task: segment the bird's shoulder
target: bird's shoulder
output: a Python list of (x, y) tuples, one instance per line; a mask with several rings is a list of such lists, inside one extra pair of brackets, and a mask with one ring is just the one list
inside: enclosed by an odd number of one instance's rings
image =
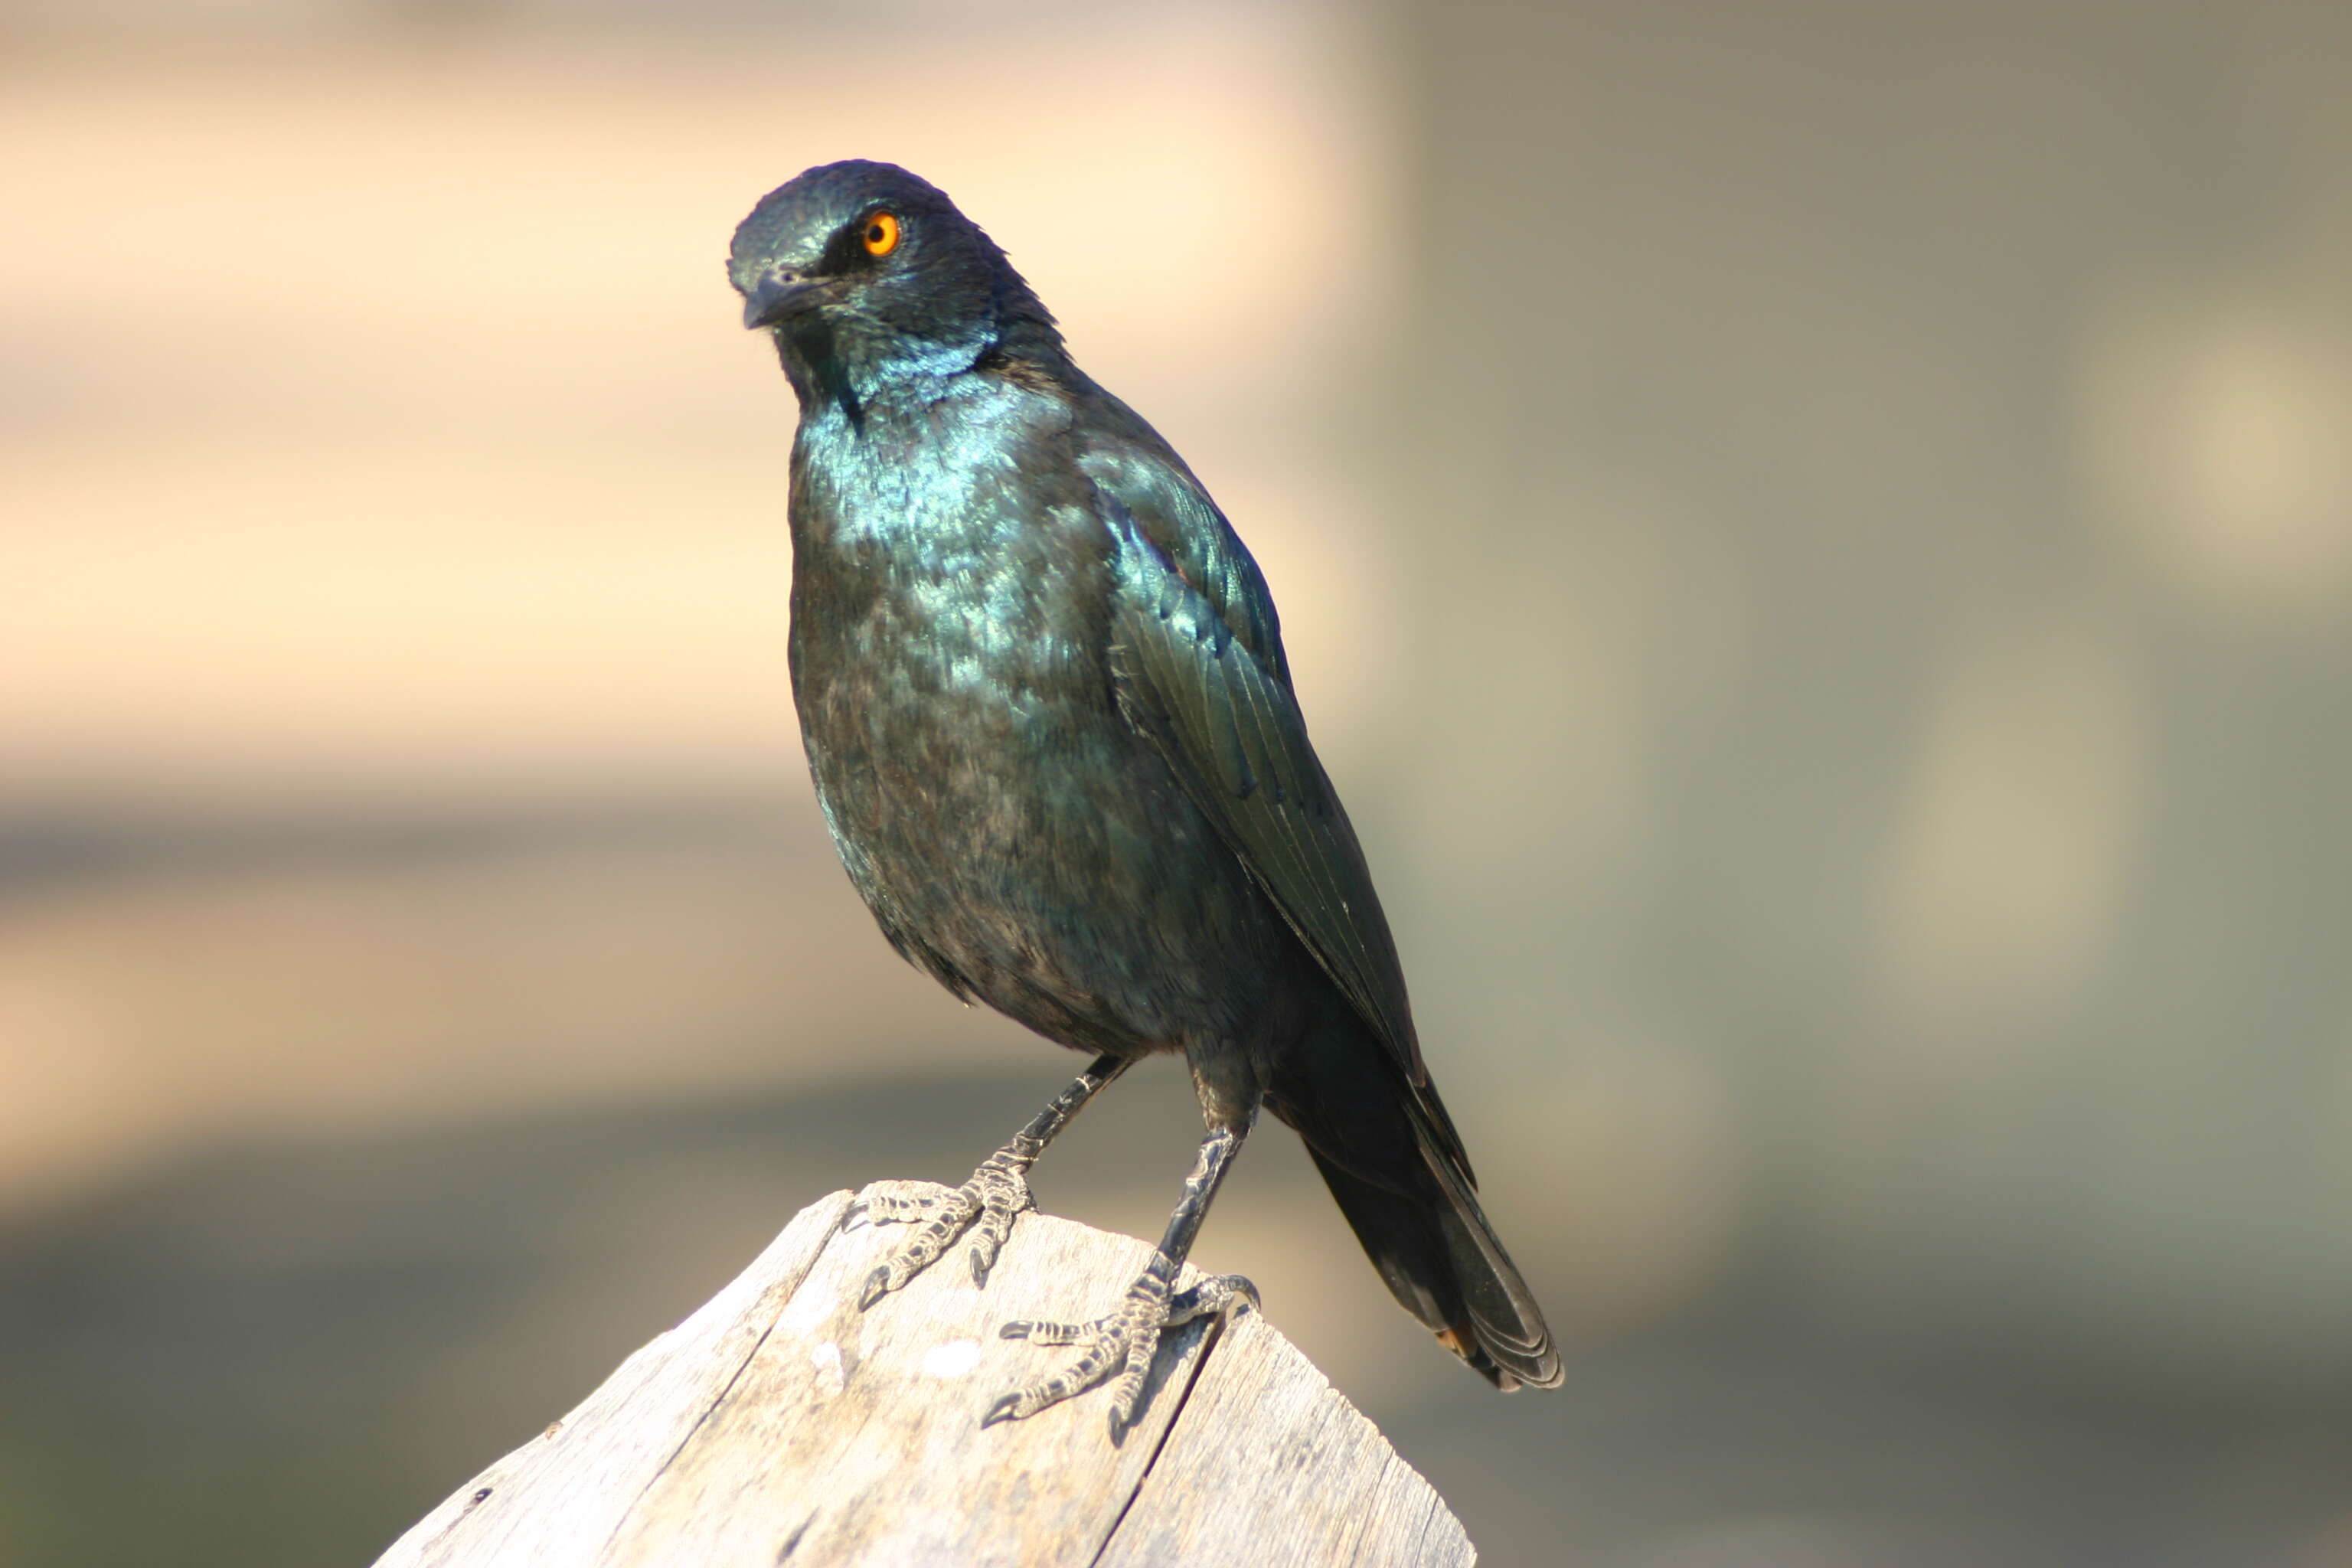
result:
[(1275, 603), (1255, 558), (1186, 463), (1153, 427), (1118, 397), (1079, 375), (1066, 390), (1071, 416), (1066, 438), (1069, 460), (1089, 486), (1107, 525), (1115, 530), (1130, 525), (1161, 555), (1181, 579), (1209, 602), (1231, 633), (1279, 685), (1286, 689), (1290, 679)]

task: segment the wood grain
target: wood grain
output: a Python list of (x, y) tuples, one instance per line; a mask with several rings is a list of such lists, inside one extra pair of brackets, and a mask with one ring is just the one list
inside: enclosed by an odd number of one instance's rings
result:
[(1183, 1326), (1163, 1341), (1139, 1424), (1114, 1447), (1101, 1395), (1078, 1397), (1026, 1421), (981, 1427), (989, 1402), (1072, 1353), (997, 1337), (1005, 1318), (1087, 1319), (1108, 1310), (1150, 1256), (1146, 1244), (1033, 1213), (1022, 1217), (985, 1290), (975, 1289), (961, 1248), (866, 1313), (856, 1307), (859, 1283), (901, 1234), (900, 1227), (838, 1226), (852, 1194), (843, 1191), (803, 1211), (750, 1268), (687, 1321), (635, 1353), (569, 1415), (468, 1482), (394, 1543), (377, 1568), (604, 1568), (688, 1563), (713, 1568), (830, 1568), (848, 1564), (953, 1564), (960, 1568), (1128, 1568), (1192, 1563), (1468, 1565), (1475, 1553), (1442, 1499), (1260, 1314)]

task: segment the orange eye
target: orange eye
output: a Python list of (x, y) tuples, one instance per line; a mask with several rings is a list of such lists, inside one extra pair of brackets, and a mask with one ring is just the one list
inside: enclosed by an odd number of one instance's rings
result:
[(871, 215), (865, 227), (862, 237), (865, 247), (870, 255), (879, 258), (891, 254), (899, 243), (900, 228), (898, 218), (891, 212), (882, 211)]

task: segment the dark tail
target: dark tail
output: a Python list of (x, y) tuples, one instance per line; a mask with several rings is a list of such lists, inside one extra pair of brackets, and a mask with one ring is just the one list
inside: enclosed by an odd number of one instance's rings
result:
[(1344, 1215), (1394, 1297), (1453, 1351), (1501, 1389), (1559, 1386), (1563, 1377), (1560, 1361), (1534, 1297), (1481, 1210), (1467, 1157), (1433, 1085), (1412, 1086), (1380, 1046), (1353, 1030), (1332, 1030), (1300, 1044), (1268, 1090), (1267, 1108), (1300, 1133)]

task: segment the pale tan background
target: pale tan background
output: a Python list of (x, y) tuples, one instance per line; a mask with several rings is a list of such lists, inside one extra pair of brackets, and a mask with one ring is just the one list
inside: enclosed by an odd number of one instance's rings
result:
[[(1492, 1562), (1706, 1564), (2352, 1562), (2352, 11), (2314, 5), (1159, 6), (10, 0), (0, 7), (0, 1563), (354, 1562), (705, 1295), (806, 1200), (880, 1175), (956, 1177), (1058, 1082), (1068, 1060), (942, 994), (888, 954), (833, 862), (804, 785), (782, 666), (789, 392), (723, 287), (725, 237), (756, 195), (811, 162), (883, 156), (938, 180), (1009, 247), (1097, 373), (1184, 449), (1254, 544), (1279, 596), (1308, 714), (1380, 869), (1433, 1054), (1494, 1204), (1570, 1348), (1566, 1391), (1497, 1400), (1391, 1307), (1285, 1132), (1254, 1144), (1201, 1252), (1262, 1282), (1273, 1313), (1452, 1498)], [(1055, 1211), (1153, 1233), (1198, 1128), (1170, 1071), (1121, 1085), (1040, 1173)]]

